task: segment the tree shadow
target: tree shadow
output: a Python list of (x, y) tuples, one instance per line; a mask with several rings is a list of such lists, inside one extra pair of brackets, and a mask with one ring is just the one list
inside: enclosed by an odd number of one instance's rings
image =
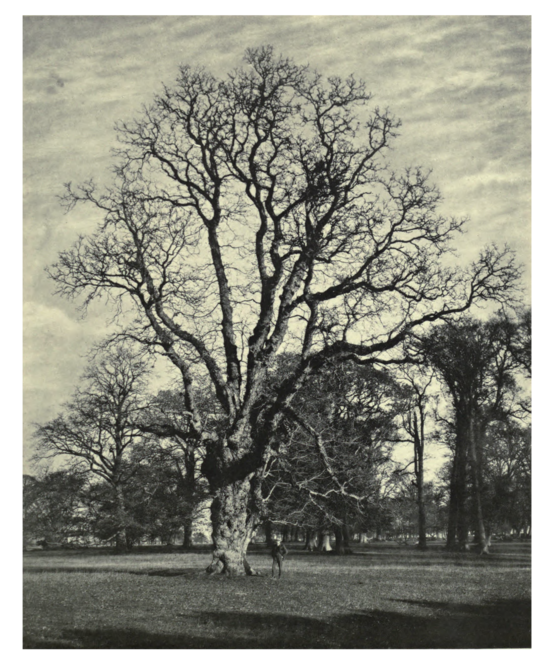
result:
[(129, 556), (144, 555), (155, 555), (164, 556), (168, 554), (196, 554), (200, 555), (211, 554), (213, 545), (205, 544), (198, 545), (189, 547), (184, 547), (180, 545), (174, 546), (135, 546), (125, 552), (118, 552), (112, 547), (105, 547), (101, 546), (95, 547), (63, 548), (48, 550), (40, 550), (24, 551), (24, 558), (29, 560), (45, 558), (69, 558), (73, 559), (86, 558), (98, 558), (111, 557), (115, 556), (122, 559)]
[(173, 577), (177, 576), (194, 577), (203, 577), (207, 579), (208, 575), (204, 569), (188, 568), (182, 569), (168, 569), (160, 570), (138, 571), (129, 571), (128, 573), (135, 575), (142, 575), (164, 577)]
[(289, 558), (303, 562), (309, 560), (316, 562), (333, 560), (343, 564), (347, 563), (366, 568), (373, 566), (389, 566), (425, 567), (444, 566), (471, 567), (485, 567), (489, 565), (496, 568), (513, 566), (519, 568), (529, 568), (531, 564), (531, 552), (521, 553), (491, 553), (484, 557), (480, 557), (477, 553), (471, 552), (460, 553), (456, 552), (448, 552), (443, 549), (424, 551), (420, 551), (413, 547), (399, 547), (393, 548), (356, 551), (345, 555), (339, 555), (333, 552), (325, 553), (300, 550), (289, 550)]
[(137, 569), (125, 568), (83, 566), (64, 567), (60, 566), (52, 566), (50, 567), (33, 567), (28, 569), (26, 573), (48, 573), (87, 574), (94, 573), (113, 574), (111, 573), (145, 576), (172, 577), (182, 576), (189, 577), (201, 577), (208, 578), (205, 567), (200, 569), (194, 568), (147, 569), (141, 568)]
[(235, 612), (190, 612), (181, 614), (181, 627), (177, 633), (156, 633), (134, 629), (68, 629), (58, 638), (32, 637), (24, 638), (24, 648), (29, 649), (203, 649), (301, 649), (305, 648), (340, 649), (414, 649), (527, 648), (531, 646), (530, 603), (525, 601), (507, 600), (477, 605), (394, 600), (420, 607), (431, 612), (430, 616), (409, 613), (382, 611), (359, 611), (330, 617), (324, 620), (296, 615)]

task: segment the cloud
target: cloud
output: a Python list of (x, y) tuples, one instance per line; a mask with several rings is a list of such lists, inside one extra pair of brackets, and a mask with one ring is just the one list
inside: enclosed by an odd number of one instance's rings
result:
[(97, 343), (106, 333), (106, 317), (93, 312), (87, 322), (77, 319), (69, 314), (70, 308), (66, 312), (57, 307), (34, 301), (26, 301), (23, 310), (24, 329), (23, 344), (23, 390), (24, 448), (28, 457), (34, 424), (50, 420), (61, 408), (62, 403), (68, 400), (78, 382), (87, 362), (86, 356), (93, 344)]
[(97, 333), (80, 320), (76, 320), (58, 308), (31, 301), (25, 303), (23, 309), (24, 331), (24, 379), (25, 389), (34, 389), (43, 388), (52, 381), (75, 382), (79, 376), (74, 374), (75, 367), (82, 365), (81, 355), (85, 353), (90, 342), (97, 338)]

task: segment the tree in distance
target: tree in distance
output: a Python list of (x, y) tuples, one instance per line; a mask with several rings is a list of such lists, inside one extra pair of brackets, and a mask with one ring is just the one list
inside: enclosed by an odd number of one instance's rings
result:
[(350, 533), (365, 521), (365, 513), (372, 513), (393, 480), (392, 448), (397, 436), (397, 415), (404, 407), (405, 393), (386, 369), (378, 369), (348, 361), (327, 363), (321, 370), (309, 376), (302, 390), (297, 393), (289, 407), (289, 416), (279, 449), (279, 454), (267, 472), (264, 487), (271, 518), (277, 523), (290, 523), (313, 530), (330, 529), (336, 536), (336, 554), (350, 553)]
[(88, 367), (83, 377), (83, 385), (76, 390), (72, 400), (66, 405), (63, 413), (51, 421), (36, 428), (35, 437), (37, 444), (35, 460), (64, 456), (65, 463), (78, 469), (88, 470), (90, 474), (106, 483), (109, 490), (108, 504), (111, 508), (110, 515), (102, 519), (109, 524), (111, 538), (115, 538), (117, 551), (124, 552), (128, 544), (126, 529), (129, 518), (126, 509), (125, 490), (139, 466), (139, 460), (129, 458), (133, 448), (146, 437), (138, 427), (141, 415), (147, 404), (144, 395), (149, 364), (126, 347), (120, 345), (108, 349)]
[(464, 316), (434, 328), (422, 343), (427, 360), (436, 371), (449, 395), (452, 406), (453, 457), (450, 480), (450, 506), (447, 545), (449, 549), (466, 550), (469, 528), (468, 513), (468, 467), (470, 472), (475, 519), (475, 528), (480, 554), (488, 553), (490, 537), (484, 516), (483, 499), (487, 471), (485, 462), (489, 428), (494, 424), (523, 418), (525, 414), (517, 381), (518, 372), (529, 372), (530, 364), (524, 361), (531, 355), (524, 349), (518, 354), (525, 342), (523, 320), (518, 322), (501, 313), (485, 322)]
[[(278, 429), (292, 399), (310, 374), (332, 359), (349, 359), (364, 363), (394, 359), (411, 332), (452, 313), (466, 311), (474, 302), (505, 299), (519, 276), (510, 250), (492, 247), (481, 252), (477, 261), (465, 270), (448, 267), (449, 243), (465, 221), (441, 217), (437, 211), (440, 195), (420, 167), (393, 174), (384, 159), (400, 124), (386, 111), (371, 107), (365, 84), (353, 77), (325, 79), (307, 66), (300, 66), (264, 47), (245, 51), (245, 65), (220, 81), (201, 68), (181, 67), (175, 85), (168, 87), (134, 121), (119, 123), (114, 181), (101, 191), (90, 181), (67, 189), (63, 200), (68, 209), (81, 202), (93, 205), (104, 218), (96, 232), (78, 240), (72, 249), (63, 252), (49, 272), (62, 296), (82, 298), (83, 307), (101, 295), (118, 301), (123, 310), (132, 307), (135, 317), (120, 319), (124, 335), (167, 357), (180, 373), (191, 434), (206, 451), (202, 471), (209, 483), (214, 549), (210, 570), (230, 574), (253, 573), (246, 560), (247, 546), (265, 514), (262, 481), (264, 470), (279, 449)], [(263, 388), (275, 358), (282, 350), (299, 355), (299, 363), (273, 387), (271, 400), (263, 401)], [(195, 386), (207, 377), (217, 404), (208, 411), (219, 415), (214, 427), (207, 428), (208, 417), (195, 401)]]

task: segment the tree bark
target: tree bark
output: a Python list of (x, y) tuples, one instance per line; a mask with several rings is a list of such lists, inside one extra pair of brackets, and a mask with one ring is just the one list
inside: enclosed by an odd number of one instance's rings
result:
[(323, 532), (321, 536), (320, 542), (319, 545), (319, 550), (322, 552), (328, 552), (332, 551), (332, 548), (330, 542), (330, 533), (328, 532)]
[(249, 479), (235, 481), (231, 484), (225, 485), (217, 490), (211, 505), (212, 535), (214, 546), (211, 563), (207, 569), (207, 573), (221, 573), (229, 576), (252, 575), (256, 573), (247, 562), (246, 555), (247, 549), (257, 525), (249, 514), (251, 484)]
[(126, 515), (123, 491), (121, 486), (115, 486), (115, 518), (117, 526), (117, 530), (115, 540), (115, 551), (118, 553), (124, 553), (129, 550), (126, 526)]
[(342, 530), (339, 525), (334, 525), (333, 528), (335, 536), (335, 548), (334, 550), (336, 554), (341, 555), (345, 554), (343, 543), (343, 539)]
[(457, 428), (456, 447), (451, 476), (449, 518), (447, 541), (447, 549), (464, 551), (467, 549), (468, 535), (467, 492), (467, 462), (468, 440), (467, 424), (465, 424), (463, 418), (457, 416)]
[(315, 536), (316, 550), (320, 551), (322, 550), (323, 536), (323, 531), (321, 530), (317, 530)]
[(350, 534), (350, 530), (347, 522), (344, 522), (342, 529), (343, 543), (346, 554), (352, 554), (352, 551), (350, 543), (351, 539)]
[(478, 450), (478, 434), (476, 431), (473, 415), (470, 421), (469, 431), (471, 464), (474, 498), (476, 522), (476, 539), (480, 554), (489, 554), (489, 542), (487, 538), (483, 516), (481, 489), (481, 471), (480, 458)]
[(341, 555), (347, 555), (352, 553), (351, 548), (349, 542), (349, 530), (346, 524), (342, 525), (334, 525), (333, 528), (335, 535), (335, 550), (336, 554)]
[(424, 416), (423, 411), (420, 407), (420, 419), (418, 419), (416, 409), (414, 412), (414, 460), (416, 481), (417, 493), (418, 517), (418, 548), (421, 550), (427, 550), (426, 527), (426, 516), (424, 496)]
[(182, 547), (185, 549), (190, 549), (193, 545), (193, 522), (192, 515), (188, 515), (184, 517), (183, 525), (184, 531), (184, 535)]

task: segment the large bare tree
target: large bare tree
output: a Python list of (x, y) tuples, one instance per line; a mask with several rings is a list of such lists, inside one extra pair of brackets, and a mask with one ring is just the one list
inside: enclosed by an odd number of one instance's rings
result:
[[(180, 371), (191, 433), (206, 450), (203, 470), (211, 488), (214, 555), (210, 569), (231, 573), (252, 572), (245, 559), (248, 544), (262, 518), (261, 477), (271, 456), (277, 455), (277, 428), (292, 398), (309, 373), (333, 357), (370, 361), (397, 351), (411, 331), (450, 313), (464, 311), (476, 301), (501, 298), (518, 276), (509, 250), (489, 249), (466, 271), (448, 267), (449, 242), (464, 222), (441, 217), (437, 211), (440, 196), (421, 169), (411, 168), (398, 175), (390, 171), (384, 159), (400, 124), (387, 112), (372, 107), (364, 84), (353, 77), (325, 79), (311, 69), (275, 55), (270, 47), (246, 51), (245, 66), (219, 81), (201, 68), (182, 67), (174, 85), (166, 88), (134, 121), (119, 124), (114, 184), (100, 191), (91, 181), (66, 191), (65, 202), (68, 208), (81, 201), (93, 204), (104, 217), (97, 232), (79, 240), (50, 270), (59, 293), (89, 301), (103, 294), (133, 308), (135, 319), (126, 321), (124, 334), (164, 354)], [(267, 403), (262, 389), (275, 356), (284, 350), (299, 354), (301, 360), (278, 385)], [(221, 416), (210, 430), (194, 400), (194, 383), (199, 375), (210, 380)]]

